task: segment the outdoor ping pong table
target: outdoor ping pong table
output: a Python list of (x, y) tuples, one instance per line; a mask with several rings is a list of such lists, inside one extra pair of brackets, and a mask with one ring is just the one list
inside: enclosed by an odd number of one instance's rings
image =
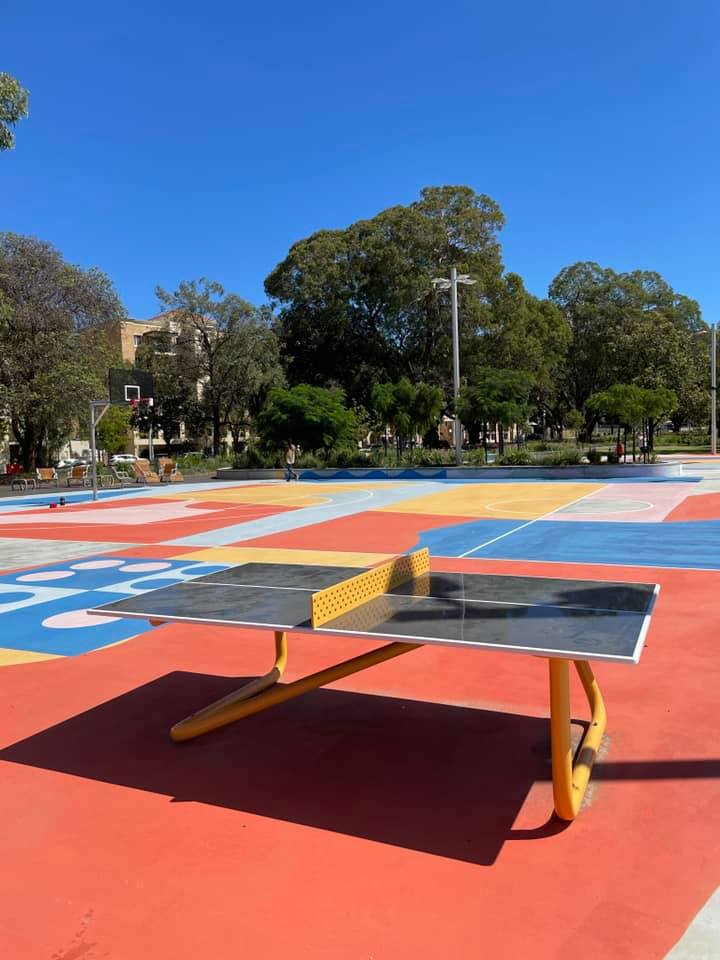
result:
[[(521, 653), (547, 658), (549, 664), (552, 767), (555, 812), (565, 821), (577, 816), (606, 724), (604, 701), (588, 661), (638, 663), (659, 585), (480, 574), (431, 572), (428, 550), (422, 550), (363, 571), (350, 567), (251, 562), (104, 605), (90, 613), (149, 620), (154, 625), (176, 622), (256, 628), (274, 632), (276, 659), (271, 671), (176, 724), (170, 732), (175, 741), (185, 741), (422, 646), (432, 644)], [(287, 684), (277, 684), (287, 664), (287, 631), (329, 633), (392, 641), (381, 647)], [(573, 660), (593, 715), (573, 763), (568, 665)]]

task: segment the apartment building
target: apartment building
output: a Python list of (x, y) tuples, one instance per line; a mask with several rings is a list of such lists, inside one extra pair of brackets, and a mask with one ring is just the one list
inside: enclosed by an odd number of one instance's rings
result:
[(174, 311), (168, 311), (146, 319), (125, 318), (118, 323), (115, 332), (116, 343), (119, 348), (123, 360), (134, 364), (137, 351), (145, 334), (169, 330), (173, 333), (177, 333), (177, 325), (174, 319)]

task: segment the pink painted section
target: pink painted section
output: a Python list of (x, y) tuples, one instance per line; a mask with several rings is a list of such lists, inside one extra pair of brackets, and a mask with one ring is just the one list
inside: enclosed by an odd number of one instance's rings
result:
[(22, 575), (17, 577), (18, 582), (41, 582), (58, 580), (62, 579), (66, 579), (75, 575), (72, 571), (65, 571), (60, 570), (56, 571), (44, 571)]
[(553, 513), (551, 519), (555, 521), (654, 522), (660, 522), (692, 493), (692, 485), (685, 483), (611, 483), (574, 504)]
[(88, 613), (87, 609), (78, 609), (80, 610), (69, 611), (47, 617), (42, 622), (42, 626), (55, 629), (70, 629), (100, 626), (106, 623), (119, 619), (120, 618), (93, 615)]
[(197, 520), (199, 514), (214, 514), (215, 510), (198, 508), (192, 501), (165, 501), (148, 504), (128, 505), (123, 507), (101, 508), (96, 510), (58, 511), (44, 513), (0, 515), (0, 526), (4, 525), (16, 527), (22, 522), (22, 525), (75, 524), (83, 526), (93, 524), (103, 525), (114, 524), (133, 526), (168, 521), (179, 521), (185, 519)]

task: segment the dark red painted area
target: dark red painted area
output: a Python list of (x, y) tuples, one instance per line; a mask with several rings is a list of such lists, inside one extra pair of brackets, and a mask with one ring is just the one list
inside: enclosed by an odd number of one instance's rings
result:
[(256, 546), (295, 549), (335, 550), (346, 549), (356, 551), (401, 553), (415, 546), (421, 531), (470, 521), (475, 518), (460, 516), (445, 516), (379, 511), (368, 511), (363, 513), (307, 526), (297, 529), (238, 542), (233, 546)]
[(716, 520), (720, 519), (720, 493), (708, 493), (689, 496), (673, 509), (667, 517), (665, 521), (685, 521)]
[[(720, 590), (720, 573), (442, 559), (438, 568), (660, 582), (663, 588), (640, 666), (601, 665), (596, 669), (608, 707), (608, 736), (591, 784), (590, 804), (569, 828), (550, 818), (546, 663), (539, 658), (427, 647), (192, 743), (173, 746), (166, 737), (168, 724), (234, 687), (234, 677), (267, 670), (272, 640), (252, 632), (168, 626), (117, 647), (77, 658), (4, 668), (0, 673), (0, 700), (8, 705), (2, 735), (0, 813), (0, 849), (4, 952), (9, 957), (225, 957), (233, 944), (245, 955), (266, 958), (433, 960), (448, 958), (662, 958), (718, 884), (720, 844), (720, 761), (713, 726), (719, 680), (714, 608), (707, 601)], [(358, 642), (330, 636), (291, 637), (289, 679), (364, 649)], [(579, 717), (586, 713), (576, 685), (573, 696)]]

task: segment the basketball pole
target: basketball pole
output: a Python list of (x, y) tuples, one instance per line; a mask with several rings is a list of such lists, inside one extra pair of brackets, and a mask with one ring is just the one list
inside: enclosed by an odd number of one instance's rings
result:
[(717, 348), (717, 323), (711, 324), (711, 455), (717, 455)]
[(102, 418), (109, 408), (110, 404), (108, 400), (95, 400), (90, 402), (90, 428), (91, 450), (92, 496), (93, 501), (97, 501), (98, 497), (97, 470), (96, 428)]

